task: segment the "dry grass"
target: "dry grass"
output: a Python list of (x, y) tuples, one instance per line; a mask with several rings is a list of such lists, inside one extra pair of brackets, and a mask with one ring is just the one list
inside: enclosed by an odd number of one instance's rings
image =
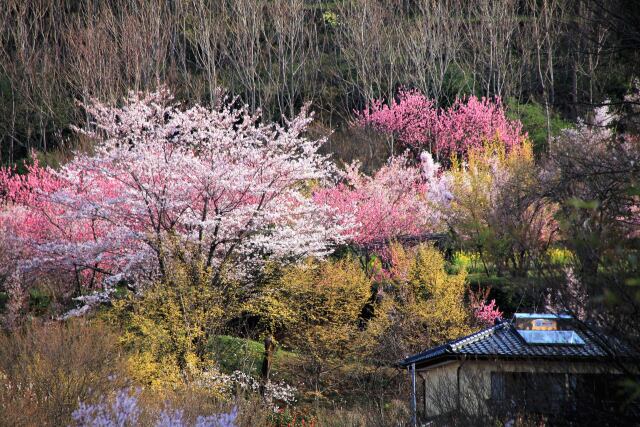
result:
[(318, 410), (318, 426), (329, 427), (367, 427), (406, 426), (410, 425), (411, 416), (407, 401), (397, 400), (391, 400), (383, 407), (374, 407), (374, 405), (368, 405), (356, 406), (348, 408), (328, 408)]
[(68, 425), (71, 421), (70, 416), (80, 400), (92, 400), (122, 386), (124, 382), (118, 374), (122, 371), (121, 358), (117, 348), (115, 335), (101, 321), (75, 320), (70, 322), (43, 324), (35, 321), (14, 332), (0, 334), (0, 424), (19, 426), (53, 426)]
[[(33, 321), (11, 332), (0, 333), (0, 426), (57, 426), (74, 425), (71, 415), (81, 401), (87, 403), (101, 403), (110, 401), (120, 389), (138, 386), (127, 379), (125, 355), (121, 353), (117, 332), (101, 321), (94, 319), (76, 319), (68, 322), (45, 323)], [(270, 416), (272, 409), (257, 396), (236, 398), (226, 401), (212, 398), (210, 393), (184, 383), (170, 389), (155, 390), (145, 389), (139, 393), (139, 404), (142, 411), (138, 424), (142, 426), (154, 426), (162, 410), (181, 410), (185, 422), (192, 423), (197, 417), (230, 412), (234, 406), (238, 411), (237, 426), (274, 426)], [(341, 408), (327, 401), (317, 406), (307, 401), (306, 407), (315, 406), (318, 426), (376, 426), (401, 425), (409, 419), (407, 407), (404, 401), (381, 399), (389, 403), (382, 406), (378, 403), (353, 402)], [(358, 384), (361, 391), (373, 385), (368, 383)]]

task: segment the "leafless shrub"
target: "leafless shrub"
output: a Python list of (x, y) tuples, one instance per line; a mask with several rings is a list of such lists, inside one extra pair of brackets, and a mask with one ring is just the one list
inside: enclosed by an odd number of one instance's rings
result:
[(94, 321), (75, 321), (66, 323), (39, 324), (34, 322), (17, 331), (0, 335), (0, 416), (7, 425), (69, 425), (71, 413), (78, 403), (78, 399), (89, 400), (118, 388), (122, 385), (119, 373), (124, 372), (115, 337), (104, 324)]

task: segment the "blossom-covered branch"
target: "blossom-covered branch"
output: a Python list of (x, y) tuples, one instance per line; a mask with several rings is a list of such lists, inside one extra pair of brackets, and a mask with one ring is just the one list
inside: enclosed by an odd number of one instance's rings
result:
[(97, 142), (93, 154), (79, 153), (59, 170), (42, 167), (35, 161), (25, 177), (4, 169), (0, 175), (5, 205), (0, 216), (0, 226), (20, 245), (23, 270), (60, 270), (72, 274), (85, 285), (123, 280), (140, 281), (163, 275), (171, 257), (191, 260), (217, 270), (251, 265), (267, 257), (324, 256), (346, 233), (333, 219), (330, 208), (303, 196), (301, 190), (306, 182), (326, 180), (332, 171), (331, 162), (317, 152), (324, 140), (310, 140), (303, 135), (312, 118), (307, 108), (283, 125), (264, 123), (259, 114), (250, 114), (246, 108), (232, 108), (229, 103), (209, 109), (197, 105), (186, 109), (172, 103), (170, 95), (164, 90), (148, 94), (131, 94), (122, 107), (113, 107), (95, 101), (84, 107), (93, 119), (91, 128), (79, 130)]
[[(354, 244), (363, 245), (376, 241), (388, 241), (401, 236), (418, 235), (439, 230), (443, 227), (442, 207), (447, 205), (451, 199), (448, 177), (440, 173), (438, 164), (434, 162), (430, 154), (425, 151), (418, 166), (411, 165), (406, 155), (394, 158), (371, 177), (362, 174), (357, 163), (349, 165), (344, 175), (344, 181), (334, 187), (317, 191), (314, 195), (314, 199), (321, 204), (327, 204), (343, 215), (345, 231), (352, 235)], [(353, 229), (348, 228), (353, 223)]]
[(521, 122), (507, 119), (502, 101), (498, 98), (493, 101), (486, 98), (479, 99), (474, 96), (464, 99), (457, 99), (450, 108), (437, 108), (435, 101), (428, 98), (416, 90), (405, 90), (398, 93), (398, 100), (391, 100), (386, 105), (380, 100), (374, 100), (368, 109), (357, 113), (356, 124), (360, 126), (371, 126), (379, 131), (393, 135), (403, 146), (423, 150), (427, 150), (440, 158), (446, 158), (452, 154), (463, 155), (471, 148), (480, 148), (488, 141), (498, 140), (508, 148), (521, 144), (526, 135), (522, 130)]

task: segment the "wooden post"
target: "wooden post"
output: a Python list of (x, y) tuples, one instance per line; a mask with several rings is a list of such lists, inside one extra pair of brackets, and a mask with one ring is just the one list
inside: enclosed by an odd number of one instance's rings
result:
[(264, 353), (262, 367), (261, 372), (262, 378), (265, 383), (269, 381), (271, 368), (272, 364), (273, 355), (276, 345), (274, 338), (270, 335), (267, 335), (264, 340)]
[(275, 340), (272, 335), (267, 335), (264, 340), (264, 345), (265, 351), (264, 351), (262, 367), (261, 366), (262, 383), (259, 390), (262, 397), (269, 404), (271, 404), (265, 392), (267, 386), (270, 381), (270, 375), (272, 364), (273, 355), (275, 351), (276, 345)]

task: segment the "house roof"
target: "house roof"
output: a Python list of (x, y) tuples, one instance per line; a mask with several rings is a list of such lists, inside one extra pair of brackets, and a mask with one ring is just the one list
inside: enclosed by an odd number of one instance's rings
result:
[(417, 367), (426, 367), (453, 359), (469, 358), (474, 359), (512, 359), (563, 360), (604, 361), (613, 357), (612, 350), (619, 356), (636, 358), (637, 354), (613, 338), (601, 334), (597, 334), (590, 329), (585, 327), (576, 328), (575, 332), (583, 339), (584, 345), (550, 344), (528, 344), (516, 330), (512, 321), (503, 321), (491, 327), (414, 355), (400, 361), (400, 366), (408, 366), (415, 363)]

